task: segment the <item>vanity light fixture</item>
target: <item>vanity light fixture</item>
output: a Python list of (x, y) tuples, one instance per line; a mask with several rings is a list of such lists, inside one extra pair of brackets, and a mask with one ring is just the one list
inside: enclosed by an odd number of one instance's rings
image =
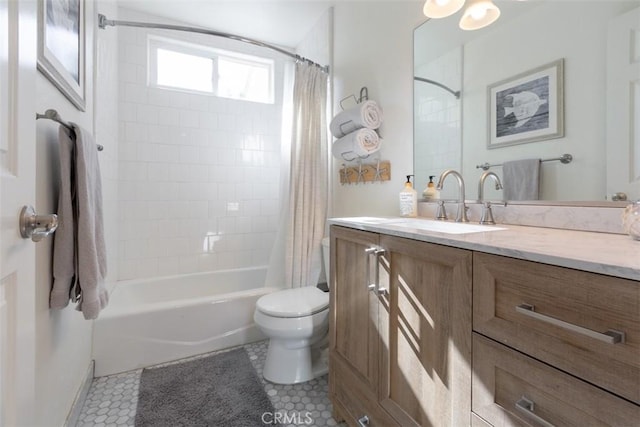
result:
[(423, 8), (424, 15), (430, 18), (443, 18), (451, 15), (459, 11), (463, 6), (466, 0), (426, 0), (425, 4)]
[(468, 6), (467, 6), (459, 23), (460, 28), (464, 30), (474, 30), (486, 27), (496, 21), (500, 15), (500, 9), (490, 0), (470, 0)]

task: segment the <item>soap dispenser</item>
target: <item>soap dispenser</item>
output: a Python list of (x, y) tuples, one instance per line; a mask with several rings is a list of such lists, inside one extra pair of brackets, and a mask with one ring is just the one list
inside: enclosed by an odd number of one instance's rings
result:
[(417, 217), (417, 191), (413, 187), (411, 180), (412, 175), (407, 175), (407, 180), (402, 191), (401, 191), (399, 195), (400, 211), (400, 215), (404, 217)]
[(434, 200), (438, 200), (440, 197), (440, 192), (437, 190), (433, 180), (436, 176), (429, 176), (429, 184), (428, 182), (427, 187), (424, 191), (423, 194), (424, 198), (428, 201)]

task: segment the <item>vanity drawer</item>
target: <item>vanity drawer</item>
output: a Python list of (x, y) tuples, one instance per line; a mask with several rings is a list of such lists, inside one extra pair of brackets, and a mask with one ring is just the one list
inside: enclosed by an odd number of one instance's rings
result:
[[(474, 256), (473, 313), (473, 329), (500, 342), (543, 361), (634, 402), (640, 405), (640, 282), (543, 264), (476, 252)], [(617, 343), (604, 333), (609, 330), (624, 331), (624, 339)]]
[(495, 427), (516, 426), (630, 426), (637, 426), (640, 419), (640, 406), (620, 398), (493, 341), (474, 333), (473, 350), (472, 411)]

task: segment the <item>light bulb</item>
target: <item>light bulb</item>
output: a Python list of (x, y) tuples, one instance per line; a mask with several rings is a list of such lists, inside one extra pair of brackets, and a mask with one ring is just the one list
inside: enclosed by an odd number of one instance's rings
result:
[(475, 7), (470, 11), (470, 15), (473, 20), (480, 20), (484, 18), (487, 14), (487, 9), (483, 7)]
[(426, 0), (423, 9), (425, 16), (432, 18), (443, 18), (451, 15), (457, 12), (464, 6), (465, 0)]
[(500, 15), (500, 9), (490, 0), (468, 0), (468, 6), (464, 12), (459, 24), (460, 28), (464, 30), (475, 30), (486, 27), (497, 20)]

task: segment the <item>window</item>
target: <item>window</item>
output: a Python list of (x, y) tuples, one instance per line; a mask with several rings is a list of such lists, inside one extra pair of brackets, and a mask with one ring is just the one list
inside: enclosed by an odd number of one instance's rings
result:
[(210, 48), (205, 46), (191, 44), (162, 38), (150, 37), (148, 45), (149, 51), (149, 85), (162, 88), (205, 93), (222, 97), (264, 103), (273, 103), (273, 82), (274, 64), (273, 60)]

